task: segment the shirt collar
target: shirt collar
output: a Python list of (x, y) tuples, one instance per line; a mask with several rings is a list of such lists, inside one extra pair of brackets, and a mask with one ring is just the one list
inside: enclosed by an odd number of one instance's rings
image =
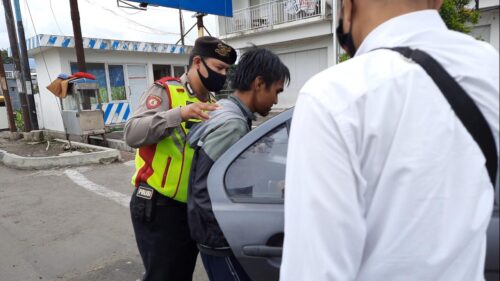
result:
[(378, 48), (385, 47), (405, 46), (405, 42), (409, 42), (409, 39), (416, 34), (425, 32), (431, 30), (447, 28), (437, 10), (423, 10), (421, 11), (413, 12), (395, 17), (381, 24), (371, 31), (363, 41), (356, 54), (356, 56), (366, 53)]
[(256, 116), (253, 113), (238, 97), (234, 95), (230, 95), (228, 98), (228, 99), (233, 101), (242, 111), (242, 112), (246, 117), (249, 120), (256, 120)]
[(191, 96), (195, 96), (195, 94), (190, 84), (189, 80), (187, 76), (187, 73), (184, 73), (180, 78), (180, 82), (184, 85), (190, 95)]
[[(186, 88), (188, 92), (191, 97), (195, 97), (197, 96), (195, 92), (194, 94), (194, 90), (193, 90), (187, 75), (187, 72), (180, 77), (180, 81), (185, 88)], [(207, 101), (210, 102), (210, 92), (207, 98)]]

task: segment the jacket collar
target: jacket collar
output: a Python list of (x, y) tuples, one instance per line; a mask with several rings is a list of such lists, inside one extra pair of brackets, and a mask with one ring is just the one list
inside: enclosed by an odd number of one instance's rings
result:
[(243, 114), (246, 118), (251, 129), (252, 120), (254, 121), (256, 120), (256, 116), (238, 97), (234, 95), (230, 95), (227, 99), (233, 102), (239, 107)]

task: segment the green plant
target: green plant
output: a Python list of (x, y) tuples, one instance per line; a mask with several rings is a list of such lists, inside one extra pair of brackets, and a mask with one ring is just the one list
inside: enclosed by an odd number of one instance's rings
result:
[(111, 88), (111, 97), (113, 101), (127, 100), (126, 99), (125, 86), (117, 86)]
[(24, 132), (25, 128), (24, 126), (24, 122), (21, 110), (16, 110), (15, 113), (15, 124), (17, 128), (18, 132)]
[(468, 6), (471, 0), (444, 0), (443, 4), (440, 10), (440, 14), (443, 20), (446, 24), (449, 29), (465, 33), (469, 33), (471, 30), (471, 24), (475, 24), (478, 22), (480, 14), (477, 10), (469, 8)]
[(343, 53), (339, 55), (339, 63), (346, 61), (351, 58), (350, 57), (347, 53)]
[(6, 64), (8, 64), (12, 63), (12, 58), (8, 56), (8, 51), (5, 49), (0, 49), (0, 51), (3, 63)]

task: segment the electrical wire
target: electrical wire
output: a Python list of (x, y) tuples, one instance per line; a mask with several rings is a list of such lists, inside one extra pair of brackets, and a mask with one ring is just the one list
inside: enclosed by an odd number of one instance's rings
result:
[(55, 21), (56, 25), (57, 26), (59, 31), (61, 35), (65, 35), (62, 31), (59, 25), (53, 9), (52, 4), (52, 0), (49, 0), (50, 7), (54, 21)]
[[(38, 34), (35, 26), (31, 11), (29, 6), (27, 0), (25, 0), (30, 19), (34, 30), (36, 40), (39, 40)], [(38, 47), (44, 63), (47, 74), (49, 78), (49, 81), (52, 81), (50, 74), (43, 51), (43, 50), (40, 44), (38, 44)], [(62, 108), (60, 102), (61, 100), (54, 96), (56, 100), (56, 104), (58, 105), (59, 111), (61, 118), (63, 118), (62, 115)], [(67, 128), (64, 126), (65, 135), (68, 136)], [(40, 107), (42, 107), (41, 96), (41, 92), (40, 95)]]
[(151, 31), (149, 32), (142, 30), (141, 30), (131, 27), (135, 30), (141, 32), (160, 35), (174, 35), (178, 37), (179, 33), (169, 32), (161, 30), (148, 26), (145, 25), (139, 22), (126, 17), (109, 8), (96, 3), (90, 0), (84, 0), (88, 3), (92, 5), (97, 5), (108, 12), (113, 14), (114, 15), (124, 19), (129, 22), (133, 23), (134, 25), (139, 26), (145, 29)]

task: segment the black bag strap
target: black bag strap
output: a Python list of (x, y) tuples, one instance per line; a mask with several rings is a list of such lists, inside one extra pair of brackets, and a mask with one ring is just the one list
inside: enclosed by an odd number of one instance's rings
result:
[(498, 163), (498, 157), (494, 138), (491, 129), (484, 117), (475, 103), (459, 84), (455, 80), (436, 60), (426, 53), (420, 50), (407, 47), (396, 47), (390, 49), (399, 53), (418, 64), (423, 68), (436, 84), (444, 96), (451, 106), (457, 116), (479, 146), (483, 153), (486, 159), (486, 166), (491, 181), (494, 187), (495, 185)]

